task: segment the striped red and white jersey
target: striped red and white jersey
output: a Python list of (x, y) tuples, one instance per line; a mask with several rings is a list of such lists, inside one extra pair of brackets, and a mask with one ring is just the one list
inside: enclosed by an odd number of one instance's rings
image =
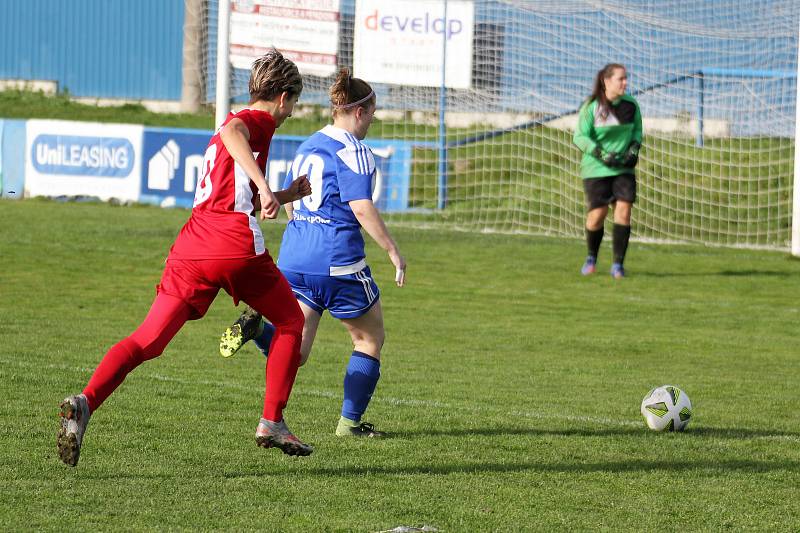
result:
[[(229, 154), (220, 137), (221, 128), (213, 134), (205, 154), (203, 164), (203, 172), (197, 183), (193, 208), (189, 219), (181, 230), (170, 252), (170, 259), (205, 259), (238, 258), (257, 256), (266, 253), (265, 242), (254, 211), (254, 199), (257, 195), (257, 187)], [(250, 132), (249, 144), (257, 163), (264, 173), (270, 144), (275, 128), (275, 121), (269, 112), (247, 108), (235, 113), (229, 114), (223, 126), (235, 118), (242, 120)]]

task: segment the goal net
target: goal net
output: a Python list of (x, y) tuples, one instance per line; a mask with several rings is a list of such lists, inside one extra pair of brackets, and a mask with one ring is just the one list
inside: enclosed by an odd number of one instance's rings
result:
[[(537, 0), (240, 0), (232, 3), (231, 52), (247, 50), (240, 18), (263, 7), (263, 14), (282, 18), (286, 24), (262, 35), (262, 47), (274, 44), (271, 34), (303, 63), (305, 88), (297, 115), (306, 119), (288, 121), (279, 133), (308, 134), (328, 121), (327, 90), (337, 66), (348, 66), (374, 86), (380, 108), (367, 139), (394, 141), (378, 144), (398, 161), (383, 168), (383, 182), (392, 184), (393, 201), (385, 205), (385, 216), (392, 224), (489, 232), (582, 236), (585, 214), (583, 190), (579, 172), (580, 151), (571, 143), (578, 109), (591, 90), (595, 74), (606, 62), (622, 63), (628, 67), (629, 93), (638, 98), (644, 119), (644, 141), (637, 173), (638, 195), (632, 218), (633, 238), (721, 245), (788, 249), (791, 238), (795, 119), (800, 4), (794, 0)], [(214, 102), (218, 1), (206, 0), (209, 54), (205, 62), (208, 100)], [(233, 102), (246, 99), (248, 72), (240, 60), (232, 59), (229, 93)], [(290, 36), (315, 42), (315, 52), (292, 50)]]

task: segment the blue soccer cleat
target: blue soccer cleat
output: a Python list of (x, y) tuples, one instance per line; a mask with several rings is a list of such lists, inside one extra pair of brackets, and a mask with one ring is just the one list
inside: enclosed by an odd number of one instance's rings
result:
[(625, 277), (625, 272), (622, 264), (614, 263), (611, 268), (610, 273), (613, 279), (621, 279)]
[(581, 274), (585, 276), (591, 275), (596, 272), (596, 262), (597, 260), (595, 256), (588, 255), (586, 260), (581, 269)]

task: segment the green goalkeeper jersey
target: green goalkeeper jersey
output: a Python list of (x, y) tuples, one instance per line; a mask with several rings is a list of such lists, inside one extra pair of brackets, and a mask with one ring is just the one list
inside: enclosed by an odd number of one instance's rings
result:
[(634, 98), (626, 94), (613, 102), (606, 117), (601, 116), (597, 100), (592, 100), (581, 107), (573, 141), (583, 152), (581, 163), (581, 175), (583, 179), (614, 176), (622, 174), (634, 174), (634, 168), (609, 167), (594, 155), (598, 145), (603, 154), (614, 152), (621, 155), (625, 153), (632, 141), (642, 143), (642, 119), (638, 104)]

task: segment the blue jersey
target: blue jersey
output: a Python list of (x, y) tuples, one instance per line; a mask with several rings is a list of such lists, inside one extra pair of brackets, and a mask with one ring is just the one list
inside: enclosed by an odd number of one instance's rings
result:
[(319, 275), (347, 275), (360, 271), (366, 266), (365, 259), (364, 242), (360, 225), (348, 203), (354, 200), (371, 199), (375, 166), (373, 155), (370, 149), (345, 130), (328, 125), (301, 144), (286, 178), (285, 187), (289, 186), (296, 176), (308, 175), (313, 194), (293, 203), (293, 219), (288, 224), (283, 236), (278, 265), (282, 271)]

